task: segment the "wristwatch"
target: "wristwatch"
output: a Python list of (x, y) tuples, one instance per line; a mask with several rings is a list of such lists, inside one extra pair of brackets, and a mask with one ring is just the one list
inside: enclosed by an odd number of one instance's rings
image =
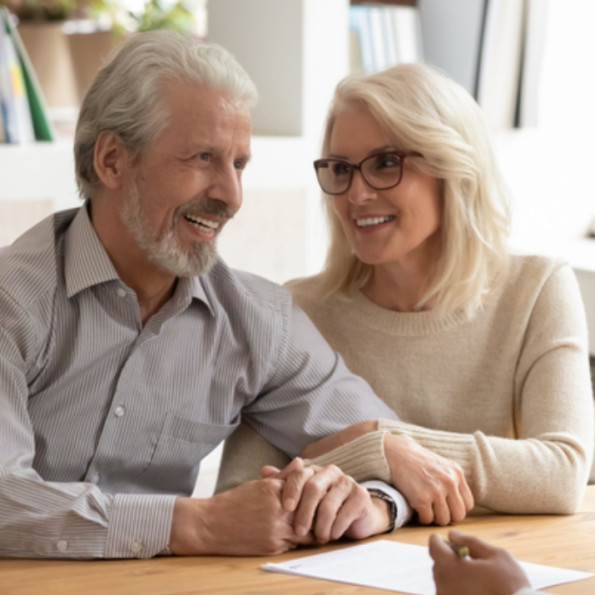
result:
[(371, 496), (379, 499), (384, 501), (388, 504), (389, 508), (389, 513), (390, 521), (388, 529), (384, 532), (388, 533), (394, 531), (397, 515), (397, 507), (395, 502), (391, 497), (381, 490), (374, 488), (369, 488), (368, 490)]

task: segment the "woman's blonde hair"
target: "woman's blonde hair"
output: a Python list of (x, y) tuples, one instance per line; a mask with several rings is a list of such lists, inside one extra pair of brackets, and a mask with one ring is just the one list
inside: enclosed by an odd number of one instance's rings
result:
[[(446, 315), (460, 309), (470, 314), (483, 305), (488, 292), (496, 287), (506, 266), (508, 252), (506, 244), (510, 226), (510, 213), (507, 187), (496, 163), (483, 114), (474, 100), (462, 87), (434, 68), (423, 64), (402, 64), (373, 75), (348, 77), (338, 84), (328, 115), (322, 149), (323, 156), (328, 156), (331, 134), (338, 114), (352, 109), (365, 109), (388, 131), (397, 149), (419, 152), (423, 157), (408, 158), (408, 163), (439, 180), (442, 191), (443, 211), (441, 229), (441, 248), (429, 284), (415, 309), (421, 309), (431, 300), (435, 312)], [(362, 287), (370, 277), (373, 267), (362, 263), (352, 251), (329, 197), (325, 197), (325, 205), (330, 224), (330, 244), (320, 286), (321, 295), (346, 293)]]

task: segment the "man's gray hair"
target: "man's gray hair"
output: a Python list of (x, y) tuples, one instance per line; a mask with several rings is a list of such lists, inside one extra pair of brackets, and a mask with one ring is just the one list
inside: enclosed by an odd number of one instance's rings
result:
[(162, 87), (167, 81), (175, 80), (195, 85), (225, 90), (232, 98), (253, 107), (257, 99), (257, 92), (254, 84), (248, 75), (228, 51), (217, 45), (203, 42), (197, 35), (162, 30), (136, 34), (121, 45), (112, 58), (99, 72), (83, 100), (76, 128), (74, 146), (75, 171), (80, 194), (84, 198), (92, 198), (99, 181), (93, 165), (95, 143), (100, 132), (107, 130), (114, 132), (130, 150), (133, 158), (139, 155), (144, 148), (161, 133), (167, 122), (168, 114), (162, 102)]

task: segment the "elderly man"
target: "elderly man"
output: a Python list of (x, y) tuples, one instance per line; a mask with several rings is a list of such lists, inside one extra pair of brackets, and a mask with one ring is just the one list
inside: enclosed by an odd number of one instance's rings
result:
[(83, 558), (149, 557), (159, 554), (259, 554), (280, 552), (304, 543), (323, 542), (343, 536), (363, 538), (402, 523), (408, 507), (396, 491), (383, 484), (363, 487), (334, 467), (306, 467), (299, 458), (283, 471), (203, 500), (190, 498), (202, 459), (243, 420), (290, 456), (297, 456), (307, 444), (356, 422), (394, 415), (362, 380), (350, 374), (284, 289), (257, 277), (231, 270), (216, 256), (215, 239), (242, 203), (241, 174), (250, 157), (250, 108), (256, 96), (252, 81), (227, 52), (186, 35), (155, 31), (132, 37), (99, 73), (81, 107), (75, 138), (76, 176), (85, 205), (43, 220), (0, 254), (0, 556)]

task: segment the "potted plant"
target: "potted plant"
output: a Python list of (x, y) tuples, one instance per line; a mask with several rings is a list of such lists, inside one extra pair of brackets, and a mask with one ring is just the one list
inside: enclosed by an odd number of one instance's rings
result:
[(128, 34), (163, 28), (183, 31), (196, 29), (196, 15), (205, 7), (205, 0), (147, 0), (139, 10), (130, 9), (130, 0), (0, 0), (0, 6), (4, 5), (18, 18), (18, 28), (42, 87), (47, 102), (50, 107), (76, 107), (111, 50)]

